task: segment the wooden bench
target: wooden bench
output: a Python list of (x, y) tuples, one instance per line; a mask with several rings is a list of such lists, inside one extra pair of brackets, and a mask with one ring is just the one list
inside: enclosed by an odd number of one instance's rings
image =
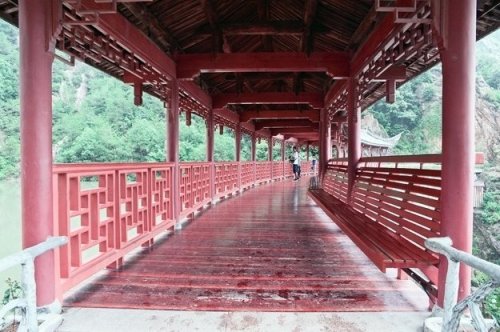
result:
[(323, 183), (323, 189), (314, 189), (309, 191), (310, 195), (351, 239), (374, 263), (380, 270), (385, 272), (386, 268), (423, 268), (438, 264), (439, 258), (424, 247), (425, 238), (440, 236), (440, 199), (441, 173), (440, 169), (428, 169), (389, 167), (373, 166), (373, 158), (365, 158), (364, 165), (357, 170), (351, 201), (347, 205), (347, 172), (346, 165), (338, 164), (329, 165)]

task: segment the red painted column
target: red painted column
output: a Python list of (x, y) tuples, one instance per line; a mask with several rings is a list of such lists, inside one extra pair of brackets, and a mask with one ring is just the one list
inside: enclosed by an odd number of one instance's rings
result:
[(308, 141), (306, 144), (306, 161), (309, 162), (310, 158), (310, 145)]
[(318, 167), (319, 181), (322, 182), (323, 177), (326, 170), (327, 163), (325, 163), (325, 160), (326, 156), (323, 142), (323, 138), (325, 131), (325, 127), (324, 129), (325, 124), (324, 117), (326, 110), (321, 110), (320, 113), (319, 135), (319, 154)]
[(238, 123), (235, 128), (235, 160), (239, 162), (241, 161), (241, 125), (242, 124)]
[(251, 140), (251, 159), (254, 163), (256, 160), (256, 137), (255, 133), (252, 133)]
[[(445, 7), (449, 9), (446, 22), (447, 39), (441, 52), (443, 79), (443, 91), (442, 184), (441, 209), (442, 213), (441, 234), (452, 239), (454, 247), (470, 253), (472, 249), (473, 203), (474, 141), (475, 83), (475, 64), (476, 1), (459, 1), (445, 0)], [(459, 301), (470, 293), (471, 272), (469, 268), (462, 265), (460, 271)], [(444, 290), (445, 273), (446, 265), (441, 263), (439, 274), (439, 289)], [(439, 304), (442, 305), (444, 292), (440, 291)]]
[(175, 78), (172, 82), (170, 98), (169, 98), (166, 118), (167, 122), (167, 161), (174, 163), (173, 188), (173, 217), (177, 222), (180, 212), (180, 182), (179, 153), (179, 98), (178, 83)]
[(242, 174), (241, 169), (242, 171), (241, 164), (241, 124), (237, 123), (235, 127), (235, 159), (238, 163), (238, 187), (241, 191), (241, 176)]
[(357, 102), (357, 85), (354, 78), (349, 79), (348, 96), (348, 117), (347, 115), (348, 124), (348, 193), (347, 197), (349, 202), (351, 201), (351, 195), (357, 168), (361, 155), (361, 145), (360, 132), (361, 128), (360, 113), (360, 109)]
[(281, 160), (284, 161), (285, 161), (285, 140), (283, 140), (285, 139), (281, 140)]
[(321, 143), (320, 150), (320, 164), (319, 162), (320, 170), (320, 177), (322, 178), (327, 169), (328, 161), (331, 156), (331, 149), (330, 145), (331, 137), (331, 127), (328, 112), (329, 111), (325, 109), (321, 109), (321, 120), (320, 127), (321, 125), (320, 142)]
[[(46, 240), (48, 236), (54, 236), (53, 211), (52, 170), (52, 72), (53, 53), (48, 52), (48, 39), (46, 27), (50, 24), (50, 1), (30, 0), (20, 0), (19, 5), (20, 52), (20, 104), (21, 118), (20, 122), (21, 148), (21, 172), (23, 248), (30, 247)], [(35, 276), (37, 284), (37, 301), (39, 306), (51, 304), (56, 298), (56, 272), (53, 252), (51, 250), (35, 260)]]
[(268, 161), (273, 161), (273, 138), (270, 136), (268, 139)]
[(210, 172), (210, 196), (213, 201), (216, 192), (215, 189), (215, 175), (214, 152), (214, 131), (213, 110), (210, 110), (208, 116), (206, 120), (207, 133), (207, 147), (206, 160), (211, 163)]

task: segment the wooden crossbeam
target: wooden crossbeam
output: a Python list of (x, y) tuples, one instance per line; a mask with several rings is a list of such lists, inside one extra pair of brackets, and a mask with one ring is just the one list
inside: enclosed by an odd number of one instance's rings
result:
[(301, 127), (316, 128), (319, 126), (316, 124), (314, 124), (308, 120), (298, 119), (294, 120), (264, 120), (256, 122), (255, 125), (256, 130), (258, 130), (264, 128), (286, 128)]
[(240, 122), (245, 122), (256, 119), (308, 119), (312, 122), (319, 122), (320, 118), (319, 111), (317, 110), (300, 111), (298, 110), (263, 110), (261, 111), (245, 111), (241, 113), (240, 118)]
[(345, 78), (349, 77), (349, 57), (348, 53), (342, 52), (313, 52), (308, 57), (305, 53), (289, 52), (270, 52), (257, 53), (208, 54), (180, 54), (176, 57), (177, 69), (177, 78), (182, 79), (192, 79), (201, 73), (253, 72), (325, 72), (335, 78)]
[(221, 94), (213, 96), (213, 108), (222, 108), (229, 104), (308, 104), (315, 108), (323, 108), (323, 95), (318, 93), (301, 93), (297, 95), (287, 92), (264, 92), (260, 93), (253, 93), (231, 94)]

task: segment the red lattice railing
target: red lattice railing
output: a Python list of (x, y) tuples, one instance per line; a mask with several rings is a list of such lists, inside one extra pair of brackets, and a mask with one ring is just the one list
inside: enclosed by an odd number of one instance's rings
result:
[(252, 185), (256, 180), (255, 167), (255, 163), (253, 162), (241, 162), (241, 186), (244, 187), (248, 187)]
[(267, 181), (271, 179), (271, 172), (272, 162), (266, 161), (255, 162), (256, 168), (256, 182), (263, 182)]
[[(155, 236), (173, 226), (178, 219), (184, 217), (201, 208), (212, 200), (254, 185), (283, 177), (283, 171), (290, 169), (281, 162), (225, 162), (217, 163), (199, 162), (197, 163), (180, 163), (177, 173), (173, 163), (145, 163), (67, 164), (55, 165), (53, 171), (54, 179), (56, 234), (69, 237), (69, 244), (61, 247), (58, 258), (60, 262), (61, 291), (64, 292), (107, 266), (120, 267), (125, 255), (139, 246), (151, 244)], [(174, 193), (175, 174), (179, 178), (179, 193)], [(173, 209), (178, 203), (177, 214)]]
[(184, 163), (180, 164), (180, 210), (181, 214), (188, 214), (207, 203), (211, 200), (210, 191), (210, 184), (212, 164), (204, 162), (198, 163)]
[(238, 190), (239, 164), (240, 163), (234, 163), (220, 162), (215, 164), (215, 195), (232, 192)]
[(281, 161), (273, 161), (272, 164), (272, 175), (273, 179), (282, 178), (284, 175), (284, 163)]
[(173, 164), (68, 164), (70, 165), (54, 165), (54, 178), (56, 235), (68, 236), (69, 241), (68, 245), (61, 247), (59, 256), (62, 291), (67, 290), (106, 266), (116, 263), (120, 264), (123, 256), (138, 246), (149, 241), (161, 231), (173, 225), (172, 211), (171, 207), (172, 197), (171, 189)]

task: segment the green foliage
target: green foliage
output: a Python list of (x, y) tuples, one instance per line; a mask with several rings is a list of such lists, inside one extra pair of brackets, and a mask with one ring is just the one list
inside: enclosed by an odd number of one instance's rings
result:
[(479, 216), (479, 222), (482, 222), (483, 224), (490, 225), (500, 224), (500, 179), (494, 172), (492, 177), (489, 172), (485, 172), (484, 176), (485, 178), (485, 190), (483, 204), (480, 211)]
[(207, 136), (206, 131), (207, 131), (205, 121), (200, 117), (194, 114), (192, 116), (191, 126), (187, 126), (185, 123), (185, 115), (183, 112), (180, 116), (180, 131), (179, 154), (180, 161), (206, 161), (206, 140)]
[(230, 129), (231, 128), (224, 127), (223, 135), (220, 135), (218, 128), (215, 133), (214, 140), (214, 161), (235, 161), (235, 137), (234, 130)]
[(7, 288), (4, 292), (2, 302), (3, 306), (4, 305), (11, 301), (19, 298), (23, 296), (23, 292), (22, 288), (20, 284), (17, 280), (12, 280), (11, 278), (7, 278), (6, 283), (7, 284)]
[[(488, 295), (484, 301), (483, 306), (484, 304), (483, 311), (487, 317), (492, 317), (498, 322), (500, 322), (500, 288), (497, 288)], [(478, 287), (490, 280), (488, 276), (480, 271), (475, 270), (473, 271), (472, 284), (473, 287)]]

